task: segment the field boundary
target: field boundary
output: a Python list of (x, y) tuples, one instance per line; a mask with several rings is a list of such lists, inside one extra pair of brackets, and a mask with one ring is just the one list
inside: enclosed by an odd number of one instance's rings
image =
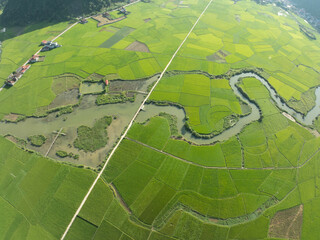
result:
[(160, 153), (186, 163), (192, 165), (203, 168), (208, 169), (230, 170), (286, 170), (299, 169), (305, 165), (308, 162), (317, 154), (320, 152), (320, 148), (315, 152), (302, 164), (296, 165), (298, 166), (284, 167), (264, 167), (260, 168), (240, 167), (232, 167), (224, 166), (226, 167), (211, 166), (207, 166), (199, 164), (172, 154), (156, 148), (149, 145), (128, 137), (126, 137), (126, 139), (133, 142)]
[(118, 142), (111, 152), (102, 168), (91, 186), (88, 191), (75, 213), (65, 231), (60, 239), (64, 240), (72, 225), (85, 203), (98, 181), (101, 177), (104, 171), (110, 160), (122, 141), (126, 136), (133, 124), (140, 111), (143, 109), (144, 105), (164, 75), (174, 59), (190, 35), (191, 34), (203, 15), (211, 4), (213, 0), (210, 0), (208, 4), (207, 4), (205, 8), (199, 16), (194, 24), (188, 33), (175, 52), (162, 72), (159, 77), (142, 103), (133, 117), (128, 126), (120, 138)]

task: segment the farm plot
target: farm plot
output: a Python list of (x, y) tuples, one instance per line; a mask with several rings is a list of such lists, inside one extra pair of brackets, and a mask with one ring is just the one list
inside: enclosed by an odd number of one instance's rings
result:
[(204, 134), (219, 133), (230, 126), (230, 118), (236, 118), (239, 116), (243, 115), (241, 104), (232, 90), (226, 79), (214, 79), (210, 80), (207, 76), (196, 74), (183, 74), (165, 78), (164, 77), (150, 97), (150, 101), (161, 102), (167, 102), (182, 106), (185, 110), (188, 120), (188, 124), (191, 129), (199, 133)]
[[(257, 79), (243, 79), (240, 86), (250, 99), (256, 102), (261, 111), (262, 119), (247, 126), (237, 135), (224, 142), (206, 146), (196, 146), (181, 140), (171, 138), (172, 133), (168, 119), (160, 116), (151, 119), (145, 124), (135, 124), (116, 152), (73, 225), (67, 239), (147, 239), (266, 239), (280, 236), (279, 231), (287, 230), (287, 236), (291, 236), (302, 224), (301, 239), (318, 239), (317, 229), (319, 222), (319, 165), (318, 140), (305, 129), (295, 123), (289, 122), (274, 105), (267, 91)], [(56, 77), (66, 73), (71, 73), (83, 79), (90, 77), (94, 73), (103, 76), (113, 75), (123, 79), (144, 78), (160, 71), (164, 66), (205, 4), (201, 1), (184, 1), (190, 8), (180, 8), (174, 3), (157, 0), (149, 4), (140, 3), (129, 8), (132, 14), (126, 19), (100, 31), (91, 20), (85, 25), (76, 27), (61, 38), (64, 47), (48, 53), (45, 62), (35, 65), (15, 87), (1, 93), (0, 100), (2, 113), (33, 114), (39, 106), (48, 106), (60, 91), (64, 91), (68, 88), (52, 87)], [(217, 0), (209, 9), (171, 66), (170, 70), (201, 70), (216, 75), (224, 74), (230, 70), (251, 66), (263, 68), (270, 76), (268, 80), (283, 98), (293, 104), (307, 91), (318, 84), (319, 58), (318, 40), (311, 42), (300, 33), (293, 18), (278, 15), (279, 8), (271, 5), (261, 6), (249, 1), (234, 1)], [(0, 235), (10, 239), (58, 239), (61, 235), (96, 175), (93, 171), (58, 164), (31, 153), (16, 148), (12, 143), (0, 138), (1, 167), (0, 172), (0, 209), (2, 213)], [(189, 118), (188, 122), (197, 132), (210, 133), (219, 128), (221, 132), (225, 127), (223, 119), (229, 116), (244, 114), (240, 103), (231, 91), (227, 79), (213, 80), (201, 75), (185, 74), (163, 78), (152, 96), (152, 100), (171, 102), (183, 106)], [(303, 204), (303, 215), (299, 210), (296, 219), (287, 219), (288, 228), (275, 229), (269, 225), (285, 211), (293, 214), (292, 208)], [(108, 48), (98, 47), (124, 28), (136, 29)], [(136, 41), (146, 44), (150, 52), (129, 51), (125, 49)], [(214, 62), (206, 57), (218, 54), (224, 62)], [(308, 109), (312, 104), (308, 103), (297, 107)]]
[[(131, 213), (125, 213), (135, 217), (137, 222), (141, 221), (146, 224), (154, 226), (152, 236), (158, 236), (162, 239), (173, 237), (180, 239), (206, 239), (206, 236), (216, 236), (220, 239), (232, 239), (236, 238), (248, 239), (248, 233), (252, 239), (267, 238), (269, 229), (269, 222), (277, 211), (290, 208), (301, 203), (300, 197), (296, 193), (296, 169), (281, 170), (259, 169), (250, 170), (236, 169), (230, 171), (226, 170), (208, 169), (185, 162), (173, 157), (167, 156), (165, 152), (160, 153), (152, 149), (130, 140), (124, 140), (104, 173), (104, 178), (108, 184), (113, 184), (127, 205), (121, 211), (130, 209)], [(115, 208), (115, 203), (110, 204), (102, 203), (106, 206), (101, 210), (99, 216), (105, 213), (104, 220), (99, 219), (98, 229), (106, 227), (105, 219), (110, 219), (112, 214), (113, 224), (118, 229), (115, 234), (120, 237), (128, 223), (124, 217), (120, 217), (118, 212), (117, 218), (110, 211)], [(100, 195), (93, 194), (84, 209), (89, 210), (98, 201), (102, 201)], [(152, 118), (143, 130), (139, 125), (139, 131), (133, 130), (129, 137), (134, 137), (139, 132), (150, 132), (152, 126)], [(250, 131), (255, 132), (254, 126), (241, 138), (245, 144), (250, 145)], [(315, 186), (307, 182), (300, 188), (308, 192), (312, 192)], [(300, 169), (306, 169), (313, 162), (317, 162), (319, 158), (315, 158)], [(301, 228), (301, 219), (294, 223), (294, 228)], [(175, 145), (174, 149), (180, 149), (183, 153), (186, 148)], [(199, 154), (201, 148), (208, 150), (203, 146), (199, 146)], [(310, 180), (318, 175), (314, 173)], [(148, 142), (153, 137), (149, 135)], [(107, 191), (99, 189), (100, 193)], [(266, 213), (261, 215), (261, 210)], [(93, 218), (89, 215), (86, 219)], [(294, 229), (289, 229), (291, 234)], [(98, 184), (100, 188), (104, 184)], [(135, 183), (131, 179), (136, 179)], [(105, 184), (105, 189), (109, 188)]]
[(67, 223), (93, 180), (95, 174), (90, 171), (59, 164), (44, 158), (34, 153), (29, 153), (18, 148), (12, 143), (0, 137), (1, 163), (0, 206), (2, 214), (0, 218), (0, 222), (4, 224), (5, 228), (1, 228), (0, 236), (10, 239), (55, 239), (59, 238)]
[[(188, 239), (187, 235), (200, 239), (213, 231), (224, 239), (232, 239), (236, 238), (247, 239), (249, 233), (252, 239), (267, 238), (269, 229), (269, 221), (277, 211), (289, 208), (314, 198), (315, 179), (319, 175), (314, 170), (319, 159), (316, 148), (307, 147), (303, 152), (300, 145), (295, 147), (301, 152), (300, 158), (309, 160), (301, 169), (301, 177), (297, 178), (295, 166), (299, 166), (282, 149), (289, 149), (281, 146), (287, 144), (288, 139), (280, 136), (289, 136), (299, 143), (306, 144), (314, 138), (304, 129), (295, 124), (280, 124), (281, 128), (267, 130), (270, 112), (267, 107), (266, 100), (270, 101), (269, 95), (264, 93), (265, 89), (258, 80), (244, 79), (241, 85), (246, 91), (249, 97), (256, 100), (266, 118), (261, 121), (249, 124), (238, 137), (238, 141), (232, 138), (227, 142), (210, 146), (193, 146), (186, 142), (169, 139), (169, 125), (166, 118), (159, 117), (153, 118), (146, 124), (135, 124), (128, 136), (133, 140), (125, 140), (120, 147), (104, 173), (104, 178), (109, 184), (113, 184), (134, 216), (140, 221), (157, 229), (168, 237), (176, 237), (180, 239)], [(253, 160), (262, 162), (260, 166), (253, 165), (251, 170), (238, 168), (232, 170), (218, 169), (210, 169), (210, 166), (220, 166), (219, 158), (232, 156), (236, 150), (239, 141), (244, 151), (255, 156)], [(270, 161), (271, 157), (280, 161), (279, 155), (283, 155), (289, 164), (286, 169), (276, 169), (283, 163)], [(302, 198), (296, 196), (297, 182), (302, 181), (299, 185)], [(166, 126), (161, 128), (161, 135), (154, 134), (158, 126)], [(162, 144), (154, 144), (152, 139), (156, 139)], [(139, 179), (134, 185), (131, 179)], [(249, 167), (245, 156), (245, 166)], [(275, 167), (271, 169), (263, 169), (271, 166)], [(269, 160), (264, 155), (268, 152)], [(211, 222), (204, 220), (210, 218)], [(273, 112), (271, 116), (278, 114)], [(261, 211), (266, 213), (262, 216)]]
[[(139, 3), (140, 6), (133, 5), (129, 7), (131, 14), (124, 20), (102, 28), (98, 28), (95, 21), (91, 20), (85, 25), (78, 24), (57, 40), (63, 47), (45, 53), (46, 57), (45, 61), (36, 63), (32, 67), (14, 87), (2, 91), (0, 96), (1, 108), (1, 113), (5, 115), (12, 112), (27, 115), (33, 115), (39, 108), (45, 109), (57, 96), (51, 87), (57, 76), (68, 74), (72, 74), (84, 80), (93, 74), (98, 74), (103, 77), (112, 75), (115, 79), (131, 80), (144, 79), (160, 72), (164, 67), (181, 41), (181, 37), (176, 37), (172, 35), (183, 35), (191, 28), (193, 19), (200, 14), (202, 7), (197, 5), (192, 9), (173, 9), (159, 8), (157, 3)], [(4, 53), (0, 68), (9, 69), (6, 54), (15, 54), (16, 49), (10, 53), (10, 49), (26, 40), (28, 45), (37, 48), (42, 39), (29, 40), (33, 36), (29, 34), (5, 41), (3, 45)], [(138, 42), (142, 44), (150, 51), (145, 52), (140, 49), (132, 49), (128, 46)], [(29, 56), (21, 55), (22, 50), (27, 45), (21, 44), (17, 58), (20, 54), (22, 59), (12, 60), (17, 63), (27, 60)], [(43, 32), (49, 31), (43, 28), (41, 38), (49, 38)], [(14, 68), (4, 75), (4, 79), (16, 68)], [(153, 19), (148, 22), (144, 22), (145, 17)], [(66, 25), (60, 24), (56, 28)], [(12, 104), (17, 101), (21, 104)], [(177, 14), (180, 18), (174, 18)]]
[[(311, 41), (303, 35), (296, 20), (290, 15), (279, 15), (280, 8), (269, 6), (263, 6), (247, 1), (242, 1), (234, 5), (229, 1), (225, 1), (219, 0), (210, 6), (208, 10), (190, 36), (169, 69), (186, 71), (201, 70), (216, 75), (220, 75), (225, 73), (230, 69), (240, 69), (252, 66), (262, 69), (269, 74), (269, 81), (283, 99), (289, 103), (289, 105), (304, 113), (310, 110), (314, 105), (314, 99), (304, 96), (303, 102), (299, 102), (302, 97), (311, 88), (319, 85), (319, 79), (318, 75), (319, 71), (320, 35), (316, 33), (317, 40)], [(241, 19), (241, 21), (236, 21), (235, 16)]]

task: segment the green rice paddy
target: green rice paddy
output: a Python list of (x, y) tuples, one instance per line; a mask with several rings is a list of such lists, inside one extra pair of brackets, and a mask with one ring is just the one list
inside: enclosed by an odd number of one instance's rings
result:
[[(243, 78), (238, 86), (261, 110), (261, 120), (250, 123), (238, 134), (223, 142), (207, 145), (195, 145), (178, 137), (174, 119), (164, 114), (153, 117), (144, 123), (135, 123), (116, 151), (69, 231), (66, 239), (158, 240), (167, 239), (196, 240), (219, 239), (284, 239), (282, 233), (294, 232), (297, 238), (309, 240), (318, 239), (319, 214), (320, 140), (310, 130), (286, 118), (273, 102), (267, 89), (256, 78)], [(229, 78), (234, 72), (249, 69), (258, 69), (283, 100), (297, 111), (307, 113), (314, 105), (313, 91), (320, 83), (320, 35), (315, 33), (317, 40), (311, 41), (301, 32), (295, 18), (289, 14), (278, 14), (283, 10), (273, 5), (258, 5), (250, 0), (235, 1), (225, 0), (214, 0), (170, 66), (168, 72), (156, 87), (149, 100), (157, 103), (176, 105), (184, 109), (189, 128), (199, 134), (217, 134), (229, 127), (229, 121), (248, 114), (247, 106), (236, 97), (229, 84)], [(93, 79), (103, 80), (108, 79), (134, 80), (147, 78), (161, 72), (208, 2), (204, 0), (189, 0), (181, 2), (156, 0), (149, 3), (140, 2), (127, 8), (131, 12), (125, 20), (98, 28), (96, 22), (91, 20), (85, 25), (77, 25), (57, 40), (62, 47), (45, 53), (45, 60), (34, 64), (16, 85), (0, 92), (0, 119), (11, 113), (30, 116), (49, 106), (60, 95), (74, 89), (82, 89), (84, 94), (107, 92), (109, 87), (92, 89), (85, 85)], [(19, 148), (7, 139), (0, 136), (0, 239), (60, 239), (80, 203), (97, 175), (96, 171), (53, 161), (29, 150)], [(62, 23), (4, 41), (0, 69), (0, 79), (4, 82), (7, 76), (30, 57), (36, 51), (41, 40), (49, 39), (67, 27), (68, 23)], [(90, 150), (90, 138), (100, 135), (102, 143), (107, 140), (106, 133), (88, 127), (80, 135), (82, 147)], [(275, 233), (272, 222), (277, 216), (298, 206), (302, 213), (279, 220), (280, 231)], [(145, 44), (150, 51), (127, 51), (127, 47), (137, 41)], [(313, 124), (319, 130), (319, 119)]]

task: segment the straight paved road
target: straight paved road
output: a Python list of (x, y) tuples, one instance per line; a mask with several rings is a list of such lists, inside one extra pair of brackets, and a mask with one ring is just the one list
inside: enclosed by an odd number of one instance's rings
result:
[(194, 24), (190, 30), (173, 55), (167, 65), (164, 69), (160, 75), (160, 76), (146, 97), (133, 117), (125, 131), (120, 138), (120, 139), (116, 145), (111, 152), (104, 165), (91, 186), (88, 191), (77, 210), (75, 213), (66, 229), (61, 238), (61, 240), (64, 240), (73, 223), (87, 200), (90, 194), (94, 188), (96, 184), (101, 177), (101, 176), (104, 171), (110, 160), (122, 141), (126, 136), (128, 132), (133, 124), (136, 118), (139, 113), (143, 108), (145, 103), (148, 99), (162, 78), (176, 56), (196, 26), (203, 15), (211, 4), (213, 0), (210, 0), (210, 1), (207, 5)]

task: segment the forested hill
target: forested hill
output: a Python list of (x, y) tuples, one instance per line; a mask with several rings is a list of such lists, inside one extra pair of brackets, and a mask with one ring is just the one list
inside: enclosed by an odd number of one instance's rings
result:
[[(24, 25), (37, 22), (44, 21), (57, 21), (66, 20), (71, 18), (80, 16), (101, 10), (101, 8), (108, 7), (119, 2), (124, 2), (124, 0), (27, 0), (8, 0), (8, 1), (1, 16), (1, 20), (2, 24), (7, 26), (12, 25)], [(0, 0), (1, 3), (5, 0)]]

